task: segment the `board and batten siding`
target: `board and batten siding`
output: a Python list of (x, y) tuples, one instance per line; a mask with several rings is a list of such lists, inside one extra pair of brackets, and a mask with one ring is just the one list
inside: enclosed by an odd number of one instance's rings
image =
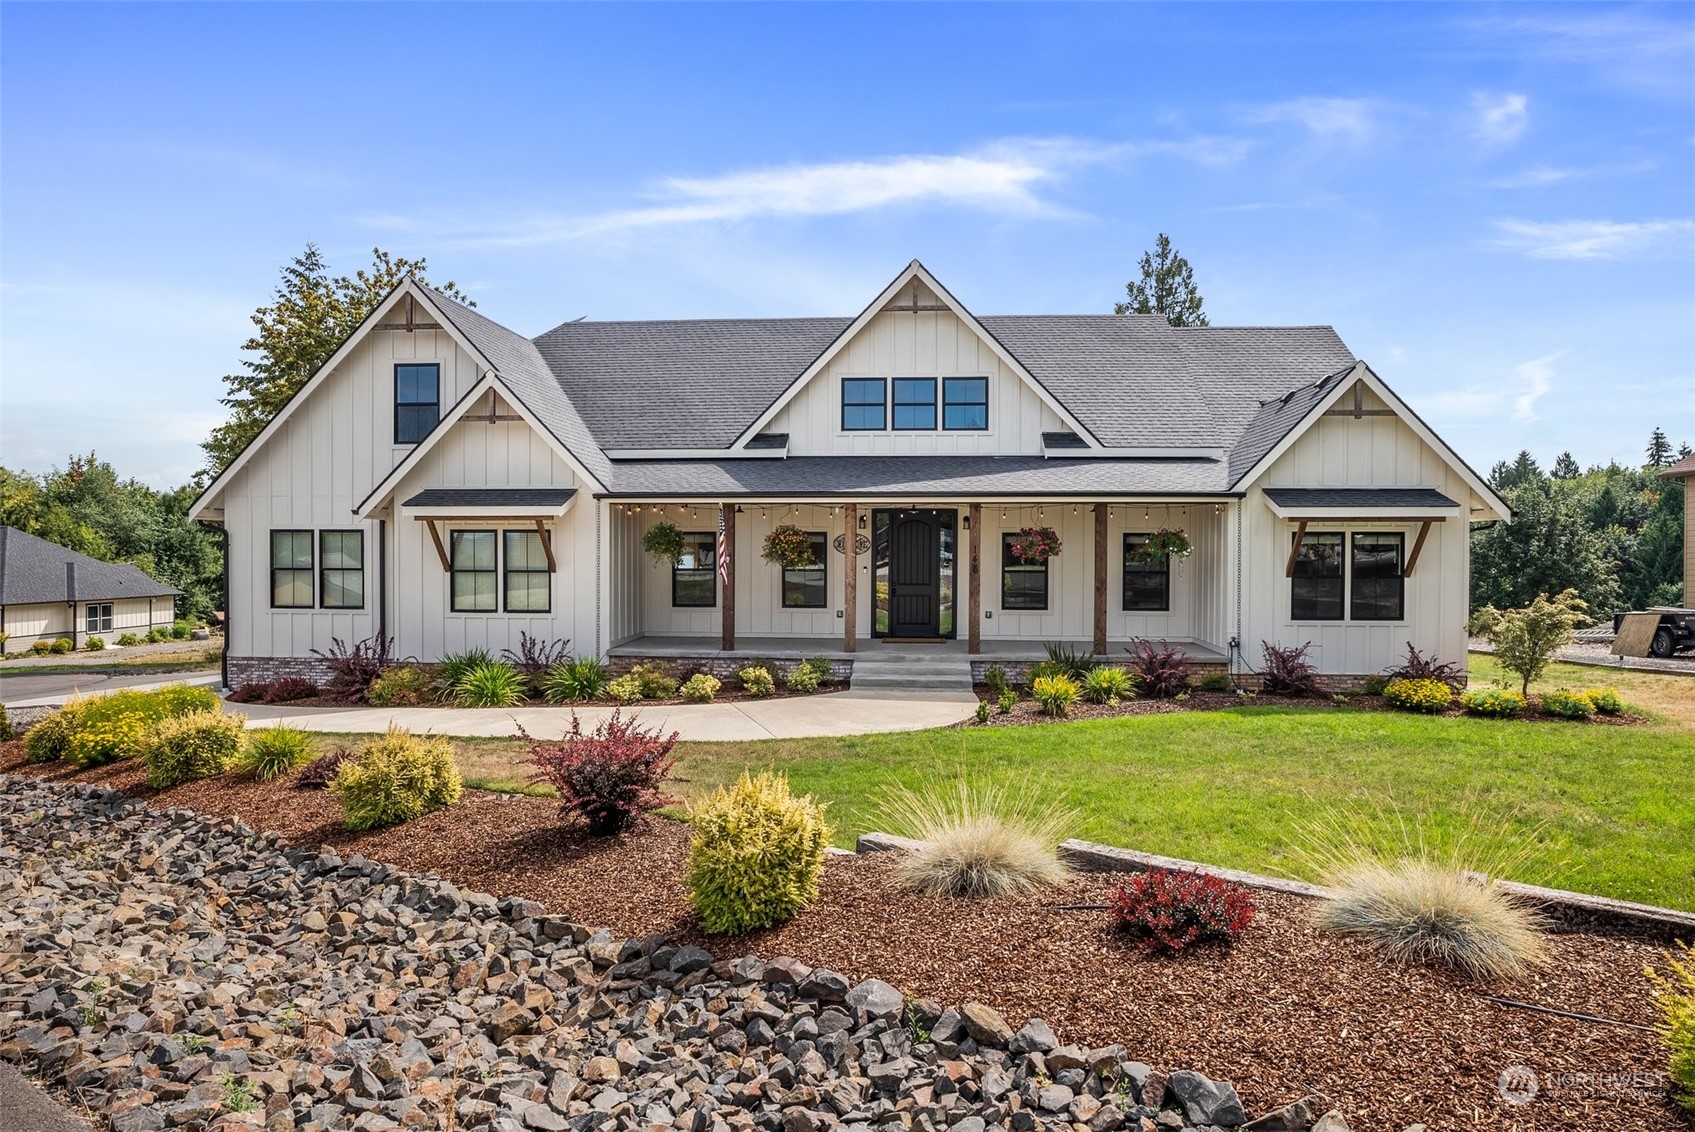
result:
[[(788, 434), (790, 455), (1037, 455), (1042, 452), (1041, 432), (1067, 430), (1067, 426), (1016, 373), (1003, 364), (989, 343), (959, 317), (947, 311), (917, 313), (879, 312), (761, 431)], [(842, 432), (841, 385), (843, 377), (942, 377), (981, 376), (989, 379), (988, 431), (921, 431)], [(940, 420), (941, 387), (938, 383), (938, 424)]]
[[(444, 414), (480, 377), (477, 362), (444, 331), (370, 331), (225, 485), (223, 499), (229, 542), (230, 655), (238, 656), (305, 657), (314, 649), (328, 650), (334, 637), (350, 642), (370, 638), (377, 630), (378, 523), (353, 521), (354, 508), (411, 452), (411, 445), (394, 445), (394, 364), (417, 362), (441, 364), (441, 407)], [(272, 609), (270, 585), (270, 533), (273, 529), (359, 530), (365, 531), (366, 602), (363, 610)]]
[[(1404, 658), (1409, 640), (1443, 661), (1465, 663), (1469, 601), (1469, 510), (1477, 502), (1468, 483), (1398, 417), (1324, 416), (1268, 469), (1243, 498), (1242, 645), (1246, 658), (1257, 666), (1263, 640), (1291, 647), (1311, 641), (1310, 659), (1326, 674), (1361, 675), (1379, 672)], [(1447, 521), (1433, 524), (1412, 577), (1405, 580), (1404, 620), (1391, 622), (1295, 622), (1291, 616), (1291, 584), (1285, 568), (1296, 524), (1276, 517), (1266, 504), (1264, 487), (1430, 487), (1461, 504)], [(1308, 532), (1402, 531), (1409, 556), (1420, 526), (1419, 522), (1309, 520)], [(1366, 408), (1384, 407), (1368, 393)]]

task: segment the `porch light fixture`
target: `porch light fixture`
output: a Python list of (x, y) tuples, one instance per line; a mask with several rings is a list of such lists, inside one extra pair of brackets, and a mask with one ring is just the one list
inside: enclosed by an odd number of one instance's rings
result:
[(858, 518), (858, 527), (862, 530), (867, 528), (868, 524), (868, 516), (862, 513)]
[(970, 518), (969, 514), (962, 517), (962, 523), (963, 529), (969, 530), (971, 526)]

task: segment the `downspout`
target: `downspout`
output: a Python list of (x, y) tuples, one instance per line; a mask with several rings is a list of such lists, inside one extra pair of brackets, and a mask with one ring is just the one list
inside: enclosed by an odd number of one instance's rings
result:
[(379, 642), (387, 639), (387, 521), (380, 518), (377, 522), (378, 544), (377, 634)]
[(74, 561), (66, 561), (66, 582), (67, 602), (70, 611), (71, 627), (71, 648), (74, 653), (78, 648), (77, 631), (77, 607), (78, 603), (76, 579), (76, 565)]
[(1243, 499), (1238, 499), (1233, 502), (1236, 524), (1235, 555), (1235, 630), (1233, 641), (1238, 659), (1246, 666), (1241, 647), (1242, 626), (1243, 546)]
[(224, 606), (223, 644), (220, 668), (221, 682), (226, 691), (231, 689), (229, 677), (229, 658), (231, 643), (231, 632), (232, 614), (229, 589), (230, 567), (230, 542), (227, 526), (221, 523), (216, 524), (201, 520), (199, 524), (201, 528), (218, 533), (222, 554), (220, 603)]

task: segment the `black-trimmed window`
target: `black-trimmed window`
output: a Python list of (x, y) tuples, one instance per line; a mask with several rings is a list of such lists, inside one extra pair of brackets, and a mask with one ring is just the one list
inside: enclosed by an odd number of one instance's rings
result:
[(323, 608), (360, 609), (364, 607), (364, 591), (363, 530), (324, 530), (319, 532), (320, 603)]
[(1404, 534), (1397, 532), (1355, 532), (1352, 536), (1351, 559), (1350, 619), (1357, 621), (1398, 621), (1404, 617), (1404, 585), (1403, 568)]
[(1344, 583), (1343, 534), (1339, 532), (1306, 532), (1302, 538), (1291, 576), (1291, 619), (1298, 621), (1342, 620), (1344, 615)]
[(498, 603), (496, 558), (497, 552), (497, 532), (492, 530), (461, 530), (450, 532), (451, 596), (451, 612), (496, 612)]
[(89, 603), (85, 611), (85, 631), (91, 633), (110, 632), (113, 628), (113, 603)]
[(1015, 533), (1002, 533), (1002, 609), (1016, 611), (1045, 611), (1048, 607), (1048, 588), (1049, 578), (1047, 561), (1031, 563), (1023, 561), (1014, 554), (1013, 543), (1019, 536)]
[(683, 537), (683, 550), (672, 570), (672, 603), (674, 607), (711, 607), (716, 605), (716, 535), (711, 532), (684, 532)]
[(908, 431), (935, 430), (937, 423), (937, 382), (935, 378), (895, 378), (893, 382), (893, 429)]
[(812, 561), (812, 565), (796, 568), (784, 568), (782, 572), (782, 588), (781, 605), (786, 608), (824, 608), (828, 605), (826, 556), (828, 537), (825, 532), (807, 532)]
[(395, 400), (394, 443), (411, 444), (423, 440), (440, 420), (440, 365), (436, 363), (422, 364), (395, 364)]
[(550, 611), (551, 575), (541, 532), (533, 530), (504, 531), (504, 593), (505, 609), (509, 612), (544, 613)]
[(1170, 558), (1166, 557), (1154, 562), (1138, 560), (1133, 554), (1148, 543), (1149, 535), (1145, 533), (1125, 533), (1123, 543), (1123, 581), (1122, 610), (1129, 612), (1170, 612)]
[(984, 377), (943, 378), (943, 428), (947, 430), (972, 431), (983, 431), (988, 429), (988, 379)]
[(313, 608), (313, 532), (309, 530), (271, 530), (271, 608)]
[(842, 431), (859, 431), (884, 430), (887, 426), (886, 403), (886, 380), (881, 378), (845, 378), (842, 382)]

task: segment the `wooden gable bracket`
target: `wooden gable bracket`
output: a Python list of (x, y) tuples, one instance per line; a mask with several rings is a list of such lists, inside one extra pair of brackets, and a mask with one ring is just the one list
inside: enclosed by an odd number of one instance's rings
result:
[(446, 328), (437, 323), (421, 323), (416, 321), (413, 295), (409, 293), (406, 297), (406, 312), (405, 321), (397, 323), (391, 322), (377, 324), (373, 329), (380, 330), (401, 330), (409, 333), (419, 330), (442, 330)]
[(1299, 554), (1307, 527), (1307, 520), (1299, 520), (1286, 565), (1286, 577), (1292, 577), (1294, 568)]
[(1342, 416), (1358, 419), (1368, 416), (1393, 416), (1397, 415), (1393, 409), (1368, 409), (1364, 407), (1363, 398), (1363, 383), (1356, 381), (1352, 388), (1352, 408), (1338, 409), (1334, 408), (1326, 411), (1324, 415), (1329, 416)]
[(497, 394), (492, 387), (488, 392), (488, 409), (486, 413), (480, 414), (465, 414), (461, 419), (466, 421), (489, 424), (523, 421), (523, 416), (516, 414), (501, 414), (497, 412)]
[(936, 312), (950, 311), (953, 309), (944, 303), (921, 303), (919, 297), (919, 280), (915, 277), (912, 281), (911, 296), (909, 305), (895, 305), (891, 303), (882, 308), (885, 312), (907, 313)]
[(1411, 577), (1433, 523), (1446, 521), (1441, 518), (1432, 518), (1423, 520), (1406, 563), (1403, 573), (1403, 578)]
[(547, 559), (549, 574), (557, 573), (557, 562), (551, 542), (551, 532), (547, 529), (546, 521), (537, 517), (534, 522)]
[(442, 566), (444, 573), (451, 573), (450, 560), (435, 522), (432, 518), (422, 517), (422, 521), (425, 523)]

